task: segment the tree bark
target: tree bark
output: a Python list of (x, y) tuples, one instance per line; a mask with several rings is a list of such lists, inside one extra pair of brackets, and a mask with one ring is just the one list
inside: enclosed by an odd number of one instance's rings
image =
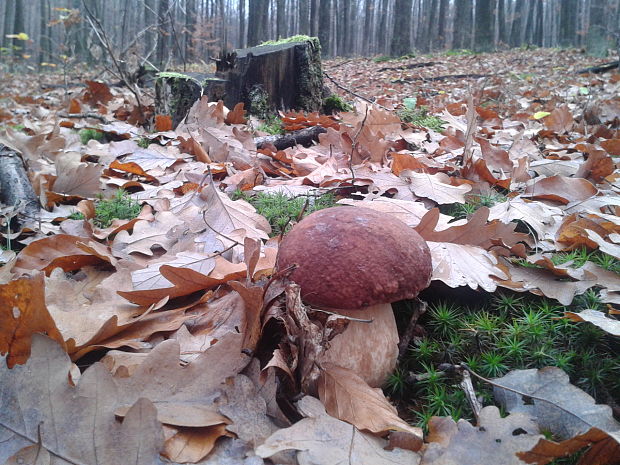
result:
[(332, 0), (322, 0), (322, 6), (320, 11), (319, 20), (320, 25), (319, 29), (319, 33), (318, 37), (321, 44), (322, 54), (324, 56), (329, 55), (330, 51), (331, 43), (331, 20), (332, 16), (331, 11), (331, 6)]
[(493, 18), (491, 4), (491, 0), (477, 0), (475, 10), (476, 14), (475, 35), (474, 48), (475, 46), (476, 51), (483, 52), (491, 51), (493, 46)]
[(412, 4), (412, 0), (396, 0), (395, 7), (395, 11), (398, 12), (395, 16), (394, 31), (390, 48), (390, 56), (403, 56), (410, 52), (409, 46), (410, 44), (411, 18)]

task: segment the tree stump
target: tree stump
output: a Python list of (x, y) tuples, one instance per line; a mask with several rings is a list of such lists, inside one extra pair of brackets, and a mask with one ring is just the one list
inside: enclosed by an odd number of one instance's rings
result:
[(250, 113), (262, 118), (278, 110), (293, 110), (320, 111), (323, 98), (323, 83), (320, 44), (317, 38), (308, 38), (307, 40), (260, 46), (237, 50), (231, 54), (222, 55), (218, 61), (218, 70), (215, 75), (188, 73), (163, 73), (157, 84), (157, 112), (172, 115), (175, 128), (183, 118), (193, 103), (203, 95), (207, 95), (210, 101), (223, 100), (227, 108), (232, 108), (241, 101)]
[(187, 114), (189, 110), (196, 100), (200, 99), (202, 95), (207, 95), (210, 101), (216, 101), (224, 98), (226, 81), (212, 74), (196, 73), (169, 73), (161, 73), (157, 80), (155, 85), (156, 95), (156, 110), (158, 114), (172, 115), (173, 127), (177, 127)]

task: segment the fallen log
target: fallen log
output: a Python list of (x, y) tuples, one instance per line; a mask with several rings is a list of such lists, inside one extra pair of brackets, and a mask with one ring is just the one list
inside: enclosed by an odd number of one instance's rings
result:
[(14, 219), (11, 229), (12, 232), (19, 230), (28, 222), (32, 223), (39, 216), (40, 208), (40, 202), (33, 189), (27, 174), (24, 162), (20, 154), (0, 143), (0, 204), (4, 207), (15, 207), (21, 205), (20, 212)]
[(611, 62), (602, 64), (597, 66), (590, 67), (583, 69), (577, 71), (578, 74), (585, 74), (590, 73), (599, 74), (619, 67), (620, 60), (619, 61)]
[(256, 144), (258, 149), (264, 148), (268, 145), (273, 145), (278, 150), (283, 150), (286, 148), (293, 147), (297, 145), (301, 145), (307, 147), (318, 141), (319, 135), (326, 132), (326, 129), (320, 126), (314, 126), (312, 127), (306, 128), (286, 134), (282, 135), (263, 136), (254, 138)]

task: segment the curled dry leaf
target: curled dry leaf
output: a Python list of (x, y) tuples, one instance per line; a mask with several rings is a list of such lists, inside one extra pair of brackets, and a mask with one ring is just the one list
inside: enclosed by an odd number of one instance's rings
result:
[(37, 273), (33, 276), (22, 277), (0, 286), (0, 326), (0, 355), (6, 355), (6, 363), (9, 368), (27, 361), (31, 352), (31, 339), (34, 334), (39, 333), (47, 334), (64, 348), (64, 340), (48, 310), (45, 303), (45, 287), (43, 273)]
[(156, 420), (156, 412), (151, 402), (145, 399), (136, 399), (122, 424), (116, 420), (113, 413), (119, 398), (111, 376), (101, 364), (94, 364), (85, 371), (75, 388), (68, 381), (70, 361), (66, 353), (57, 343), (42, 335), (34, 335), (32, 342), (32, 354), (26, 365), (8, 369), (0, 362), (0, 390), (3, 394), (3, 407), (0, 411), (0, 429), (3, 439), (0, 449), (0, 462), (5, 463), (7, 459), (30, 445), (35, 445), (41, 441), (41, 447), (63, 463), (91, 463), (112, 464), (125, 463), (128, 456), (132, 456), (132, 463), (144, 465), (160, 464), (159, 453), (163, 440), (160, 423)]
[(579, 465), (613, 465), (618, 463), (618, 457), (620, 457), (620, 433), (607, 433), (596, 428), (592, 428), (586, 432), (561, 442), (556, 442), (545, 439), (540, 439), (536, 446), (529, 451), (520, 452), (516, 455), (524, 461), (531, 464), (544, 465), (557, 458), (567, 457), (587, 447), (587, 449), (576, 464)]
[(535, 423), (528, 415), (521, 413), (513, 413), (505, 418), (501, 417), (498, 409), (492, 405), (481, 409), (478, 425), (474, 426), (465, 420), (454, 421), (451, 417), (432, 417), (429, 422), (428, 444), (423, 456), (421, 465), (474, 465), (487, 464), (510, 465), (524, 465), (522, 461), (515, 455), (519, 452), (528, 451), (542, 438)]
[(79, 245), (85, 241), (85, 237), (74, 236), (63, 234), (56, 234), (30, 243), (19, 253), (14, 271), (18, 273), (33, 270), (44, 271), (48, 276), (54, 268), (61, 268), (66, 272), (75, 271), (84, 267), (102, 263), (104, 261), (98, 256), (85, 250)]
[(583, 322), (588, 322), (593, 324), (609, 334), (616, 336), (620, 336), (620, 321), (614, 318), (609, 317), (603, 312), (591, 309), (587, 309), (578, 313), (570, 312), (565, 312), (565, 317), (566, 317), (574, 321)]
[(69, 153), (56, 158), (56, 167), (57, 177), (53, 184), (53, 191), (57, 193), (85, 197), (92, 197), (101, 191), (100, 178), (103, 166), (97, 164), (81, 162), (81, 155), (77, 153), (73, 154)]
[(497, 244), (500, 239), (506, 246), (511, 247), (522, 242), (528, 244), (532, 243), (530, 235), (515, 231), (516, 223), (503, 223), (497, 220), (488, 222), (490, 210), (486, 207), (481, 207), (464, 223), (455, 225), (446, 229), (438, 230), (438, 225), (440, 214), (438, 209), (432, 209), (425, 215), (415, 229), (425, 240), (429, 241), (470, 245), (481, 247), (486, 250)]
[(358, 431), (354, 426), (329, 416), (322, 405), (317, 399), (306, 396), (299, 401), (298, 406), (304, 414), (305, 418), (288, 428), (281, 429), (272, 434), (264, 443), (254, 450), (259, 457), (265, 458), (270, 457), (280, 451), (295, 450), (299, 465), (330, 465), (342, 463), (384, 465), (417, 465), (420, 461), (419, 455), (411, 451), (399, 449), (388, 451), (384, 449), (387, 444), (383, 439)]
[(428, 198), (440, 204), (465, 203), (465, 195), (471, 190), (471, 186), (467, 184), (456, 186), (450, 184), (450, 178), (444, 173), (431, 174), (405, 170), (400, 173), (400, 177), (409, 181), (411, 191), (418, 197)]
[(556, 367), (548, 367), (540, 369), (515, 370), (500, 378), (494, 379), (494, 395), (497, 401), (508, 411), (512, 413), (518, 412), (527, 414), (533, 418), (541, 429), (553, 433), (556, 438), (567, 439), (586, 432), (593, 426), (607, 432), (620, 433), (620, 424), (613, 417), (611, 408), (607, 405), (595, 404), (595, 400), (582, 390), (570, 384), (568, 375), (562, 370)]
[(172, 212), (166, 211), (162, 211), (157, 214), (154, 221), (149, 221), (141, 220), (134, 223), (133, 232), (130, 234), (125, 230), (120, 231), (114, 239), (112, 246), (113, 250), (127, 254), (136, 253), (141, 253), (148, 256), (153, 256), (152, 247), (161, 247), (166, 250), (170, 248), (177, 240), (174, 236), (170, 235), (169, 231), (174, 227), (182, 224), (182, 221), (177, 218)]
[(527, 187), (522, 197), (543, 200), (551, 200), (563, 204), (568, 204), (573, 202), (586, 200), (594, 196), (598, 193), (598, 189), (588, 180), (581, 178), (572, 178), (556, 175), (536, 181), (531, 185)]
[(433, 268), (432, 279), (441, 281), (451, 287), (468, 286), (473, 289), (481, 288), (489, 292), (496, 290), (498, 280), (508, 279), (508, 275), (497, 266), (498, 260), (493, 254), (480, 247), (461, 244), (435, 242), (427, 241), (432, 256)]
[(406, 432), (422, 438), (423, 434), (420, 428), (411, 426), (399, 417), (396, 408), (390, 404), (380, 389), (373, 389), (359, 376), (351, 370), (329, 363), (323, 363), (318, 383), (318, 392), (320, 400), (324, 405), (327, 413), (334, 417), (352, 424), (358, 429), (382, 435), (390, 431), (397, 431)]

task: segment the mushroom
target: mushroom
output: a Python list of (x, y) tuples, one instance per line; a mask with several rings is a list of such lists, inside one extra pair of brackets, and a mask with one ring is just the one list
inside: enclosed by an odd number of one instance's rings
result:
[(432, 268), (430, 251), (424, 239), (415, 231), (392, 215), (361, 207), (339, 206), (314, 212), (298, 223), (285, 237), (280, 245), (277, 268), (283, 270), (292, 265), (297, 265), (289, 277), (300, 286), (302, 299), (306, 304), (357, 319), (373, 321), (367, 322), (351, 321), (344, 332), (334, 337), (318, 361), (333, 363), (354, 371), (373, 387), (381, 387), (395, 367), (398, 354), (398, 333), (391, 302), (413, 298), (430, 283)]

